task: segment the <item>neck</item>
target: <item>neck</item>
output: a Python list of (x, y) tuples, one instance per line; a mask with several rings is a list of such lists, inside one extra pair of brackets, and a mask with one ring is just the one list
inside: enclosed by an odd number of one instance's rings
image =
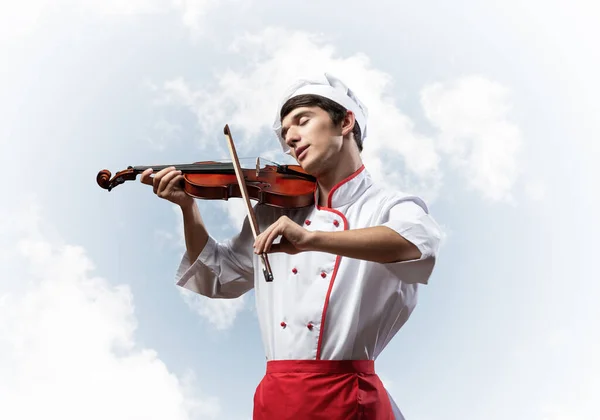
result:
[(340, 153), (340, 158), (337, 165), (332, 168), (318, 177), (319, 205), (322, 206), (327, 206), (328, 197), (334, 186), (338, 184), (358, 170), (363, 164), (359, 154), (357, 153)]

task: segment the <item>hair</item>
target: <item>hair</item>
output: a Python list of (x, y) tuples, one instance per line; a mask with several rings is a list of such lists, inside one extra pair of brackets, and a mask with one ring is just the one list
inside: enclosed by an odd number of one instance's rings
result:
[[(280, 114), (281, 121), (291, 112), (298, 107), (319, 107), (328, 113), (334, 125), (337, 126), (341, 124), (346, 114), (347, 110), (346, 108), (330, 99), (318, 95), (309, 94), (299, 95), (288, 100), (282, 107)], [(362, 152), (363, 146), (360, 126), (356, 120), (352, 132), (352, 134), (360, 152)]]

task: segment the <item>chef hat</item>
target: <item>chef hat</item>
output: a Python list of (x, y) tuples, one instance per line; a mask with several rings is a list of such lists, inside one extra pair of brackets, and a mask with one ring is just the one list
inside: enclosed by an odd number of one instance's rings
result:
[(354, 113), (356, 122), (358, 123), (361, 130), (362, 140), (366, 137), (367, 129), (367, 121), (368, 111), (366, 107), (346, 85), (342, 81), (327, 73), (324, 73), (325, 78), (320, 80), (314, 79), (302, 79), (298, 80), (287, 89), (279, 104), (273, 125), (273, 129), (282, 146), (284, 153), (291, 153), (282, 135), (282, 130), (280, 114), (283, 106), (288, 99), (301, 95), (310, 94), (322, 96), (332, 100)]

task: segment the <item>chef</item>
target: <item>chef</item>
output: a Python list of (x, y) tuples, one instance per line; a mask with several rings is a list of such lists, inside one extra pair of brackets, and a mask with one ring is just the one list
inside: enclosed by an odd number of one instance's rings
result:
[[(419, 284), (428, 284), (438, 252), (441, 232), (422, 198), (401, 191), (398, 187), (375, 183), (362, 161), (361, 153), (367, 132), (367, 108), (343, 82), (328, 73), (320, 79), (298, 80), (285, 92), (277, 110), (273, 129), (284, 150), (317, 179), (314, 206), (290, 211), (259, 204), (254, 207), (260, 233), (255, 239), (247, 217), (240, 231), (227, 241), (218, 242), (208, 233), (196, 204), (180, 187), (182, 173), (170, 167), (153, 175), (151, 169), (142, 174), (142, 182), (151, 185), (158, 196), (178, 204), (182, 210), (186, 248), (176, 275), (177, 285), (211, 298), (237, 298), (250, 290), (255, 289), (258, 319), (266, 358), (266, 371), (254, 394), (253, 420), (376, 419), (403, 419), (402, 414), (384, 387), (375, 369), (375, 360), (408, 319), (416, 304)], [(260, 254), (267, 252), (274, 280), (265, 282)]]

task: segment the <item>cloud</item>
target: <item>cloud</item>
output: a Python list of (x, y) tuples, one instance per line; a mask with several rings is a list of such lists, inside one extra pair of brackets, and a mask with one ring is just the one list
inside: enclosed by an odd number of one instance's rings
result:
[(180, 287), (180, 292), (186, 304), (195, 312), (203, 318), (212, 326), (218, 330), (226, 330), (232, 327), (239, 313), (245, 309), (246, 305), (246, 300), (245, 296), (233, 299), (211, 299)]
[(126, 1), (116, 0), (85, 0), (81, 1), (69, 0), (52, 1), (48, 0), (25, 0), (17, 2), (0, 2), (0, 40), (6, 40), (16, 37), (26, 36), (35, 30), (40, 21), (44, 19), (47, 13), (60, 9), (63, 16), (79, 11), (86, 13), (109, 16), (142, 14), (147, 13), (160, 13), (167, 10), (168, 0), (130, 0)]
[[(206, 321), (213, 327), (218, 330), (227, 330), (233, 326), (238, 314), (246, 309), (246, 297), (244, 296), (234, 299), (211, 299), (180, 287), (177, 288), (181, 296), (188, 307)], [(156, 237), (163, 240), (160, 243), (174, 246), (177, 251), (181, 253), (185, 252), (185, 241), (183, 221), (180, 208), (174, 204), (172, 209), (176, 218), (176, 228), (175, 233), (168, 232), (162, 229), (155, 232)], [(233, 200), (228, 203), (237, 209), (230, 214), (231, 219), (234, 224), (238, 223), (240, 227), (243, 220), (245, 209), (241, 200)], [(224, 203), (228, 202), (219, 202), (218, 204)]]
[[(368, 106), (370, 115), (369, 136), (366, 140), (363, 158), (375, 180), (384, 180), (398, 188), (418, 192), (430, 199), (434, 198), (440, 186), (442, 175), (439, 168), (439, 158), (433, 139), (415, 132), (412, 121), (394, 104), (392, 77), (384, 72), (374, 68), (365, 54), (357, 54), (346, 57), (340, 56), (333, 46), (320, 37), (299, 31), (292, 31), (270, 27), (256, 34), (247, 34), (236, 39), (230, 46), (230, 52), (245, 59), (246, 65), (235, 70), (229, 69), (221, 72), (206, 84), (194, 87), (191, 83), (180, 78), (167, 81), (163, 86), (165, 103), (186, 105), (195, 114), (200, 128), (209, 133), (219, 133), (226, 122), (230, 124), (238, 148), (245, 152), (254, 151), (263, 152), (282, 161), (288, 157), (281, 153), (280, 147), (270, 128), (276, 112), (275, 108), (281, 94), (294, 79), (329, 72), (344, 80)], [(236, 132), (246, 134), (236, 139)]]
[(179, 10), (181, 14), (182, 23), (191, 30), (192, 34), (196, 35), (201, 32), (205, 16), (208, 11), (220, 3), (216, 0), (172, 0), (173, 4), (177, 10)]
[(532, 200), (537, 201), (543, 200), (547, 196), (548, 190), (547, 186), (545, 182), (538, 179), (534, 179), (528, 181), (525, 185), (525, 192), (528, 197)]
[(485, 199), (512, 201), (512, 189), (519, 175), (518, 156), (522, 142), (520, 129), (507, 118), (510, 110), (510, 97), (508, 89), (495, 82), (479, 76), (469, 76), (460, 79), (453, 83), (435, 83), (424, 88), (421, 95), (422, 106), (428, 119), (439, 131), (436, 141), (438, 150), (447, 155), (452, 163), (463, 175), (469, 187), (479, 192)]
[(153, 150), (163, 151), (173, 144), (181, 141), (182, 125), (172, 123), (162, 118), (153, 123), (152, 134), (145, 139)]
[(0, 228), (0, 254), (11, 256), (2, 261), (0, 275), (0, 411), (0, 417), (13, 420), (38, 418), (85, 419), (168, 419), (217, 418), (220, 411), (218, 400), (202, 395), (190, 374), (180, 378), (170, 372), (154, 350), (139, 346), (134, 337), (137, 322), (134, 313), (133, 297), (127, 285), (112, 285), (105, 279), (94, 275), (94, 266), (83, 247), (62, 243), (56, 232), (47, 232), (47, 221), (40, 220), (37, 203), (29, 201), (2, 214)]
[[(181, 21), (190, 31), (191, 35), (196, 36), (203, 33), (204, 24), (206, 20), (206, 15), (221, 4), (215, 0), (76, 0), (60, 0), (56, 1), (44, 0), (26, 0), (18, 2), (0, 2), (0, 43), (6, 39), (25, 36), (35, 31), (40, 21), (44, 19), (47, 13), (59, 10), (65, 22), (69, 20), (68, 16), (78, 13), (107, 17), (158, 14), (166, 15), (175, 11), (181, 17)], [(231, 2), (236, 0), (227, 0)]]

